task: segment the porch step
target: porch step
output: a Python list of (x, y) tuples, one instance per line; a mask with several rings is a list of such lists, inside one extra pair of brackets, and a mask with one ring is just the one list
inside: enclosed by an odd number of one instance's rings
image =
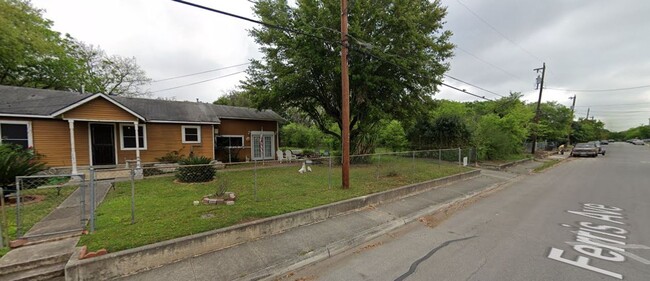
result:
[(54, 264), (32, 268), (27, 270), (19, 271), (7, 274), (2, 273), (0, 276), (1, 281), (8, 280), (6, 281), (13, 280), (17, 281), (28, 280), (50, 280), (64, 276), (64, 271), (67, 260), (65, 261)]

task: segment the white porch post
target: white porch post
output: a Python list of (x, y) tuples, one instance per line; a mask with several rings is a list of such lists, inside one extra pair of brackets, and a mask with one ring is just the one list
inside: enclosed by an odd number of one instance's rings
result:
[(74, 120), (68, 120), (69, 126), (70, 139), (71, 151), (72, 174), (76, 174), (78, 173), (76, 155), (75, 139), (74, 132)]
[(136, 169), (141, 169), (140, 149), (139, 134), (139, 130), (138, 121), (136, 121), (132, 124), (134, 124), (135, 133), (135, 137), (136, 155)]

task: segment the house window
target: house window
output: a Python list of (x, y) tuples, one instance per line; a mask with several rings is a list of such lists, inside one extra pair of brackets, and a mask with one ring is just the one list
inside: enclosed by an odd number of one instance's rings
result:
[(217, 136), (216, 139), (216, 144), (218, 148), (240, 148), (244, 146), (244, 136), (242, 135), (225, 135), (223, 136)]
[[(120, 124), (120, 128), (121, 150), (136, 150), (136, 139), (135, 126), (126, 124)], [(144, 125), (138, 125), (139, 145), (140, 149), (147, 149), (146, 126)]]
[(201, 126), (182, 126), (182, 142), (185, 143), (201, 143)]
[(252, 159), (255, 160), (270, 159), (274, 159), (275, 151), (275, 144), (274, 132), (251, 132), (251, 139)]
[(32, 146), (31, 127), (29, 122), (23, 121), (6, 121), (0, 120), (0, 144), (15, 144), (20, 146), (26, 149)]

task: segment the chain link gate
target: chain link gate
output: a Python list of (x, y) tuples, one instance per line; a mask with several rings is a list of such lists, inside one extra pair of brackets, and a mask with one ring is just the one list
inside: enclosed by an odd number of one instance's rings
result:
[[(46, 175), (20, 176), (16, 177), (16, 208), (15, 212), (16, 220), (16, 238), (25, 238), (25, 239), (66, 234), (85, 230), (88, 221), (89, 213), (87, 201), (90, 200), (93, 205), (94, 196), (88, 196), (93, 194), (93, 183), (88, 180), (86, 174), (60, 174), (58, 175)], [(68, 192), (60, 193), (64, 189), (74, 190), (60, 202), (58, 206), (53, 206), (49, 213), (41, 217), (36, 213), (44, 211), (38, 205), (39, 203), (31, 201), (46, 200), (46, 196), (65, 196)]]

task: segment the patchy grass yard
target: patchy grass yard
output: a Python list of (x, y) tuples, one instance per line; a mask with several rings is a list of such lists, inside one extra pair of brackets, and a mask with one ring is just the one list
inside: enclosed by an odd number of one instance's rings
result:
[[(21, 195), (34, 196), (42, 196), (43, 200), (39, 202), (29, 202), (21, 206), (22, 228), (22, 232), (23, 234), (29, 230), (32, 226), (38, 222), (66, 199), (77, 187), (72, 186), (62, 188), (58, 196), (56, 188), (38, 189), (30, 189), (21, 191)], [(4, 209), (7, 219), (9, 236), (11, 240), (16, 239), (17, 226), (16, 225), (16, 205), (7, 205)], [(8, 248), (2, 248), (0, 251), (0, 257), (8, 252)]]
[[(330, 174), (327, 163), (312, 166), (314, 172), (302, 174), (297, 173), (301, 163), (283, 167), (262, 168), (257, 170), (257, 190), (255, 196), (254, 185), (254, 170), (233, 171), (221, 170), (217, 171), (217, 180), (207, 183), (184, 184), (175, 182), (173, 177), (152, 178), (136, 181), (135, 210), (136, 223), (131, 225), (131, 192), (130, 181), (116, 184), (116, 190), (111, 190), (97, 211), (96, 232), (90, 235), (83, 236), (79, 244), (88, 246), (91, 252), (105, 247), (111, 252), (117, 251), (234, 225), (240, 223), (296, 211), (368, 194), (384, 191), (397, 187), (442, 177), (470, 170), (453, 164), (441, 163), (436, 160), (389, 156), (381, 156), (381, 161), (375, 157), (370, 164), (362, 164), (352, 165), (350, 178), (351, 188), (347, 190), (341, 188), (341, 166), (334, 166)], [(237, 196), (236, 204), (232, 206), (218, 205), (204, 205), (194, 206), (192, 202), (215, 192), (222, 181), (227, 183), (227, 191), (235, 192)], [(330, 178), (333, 187), (329, 188)]]

